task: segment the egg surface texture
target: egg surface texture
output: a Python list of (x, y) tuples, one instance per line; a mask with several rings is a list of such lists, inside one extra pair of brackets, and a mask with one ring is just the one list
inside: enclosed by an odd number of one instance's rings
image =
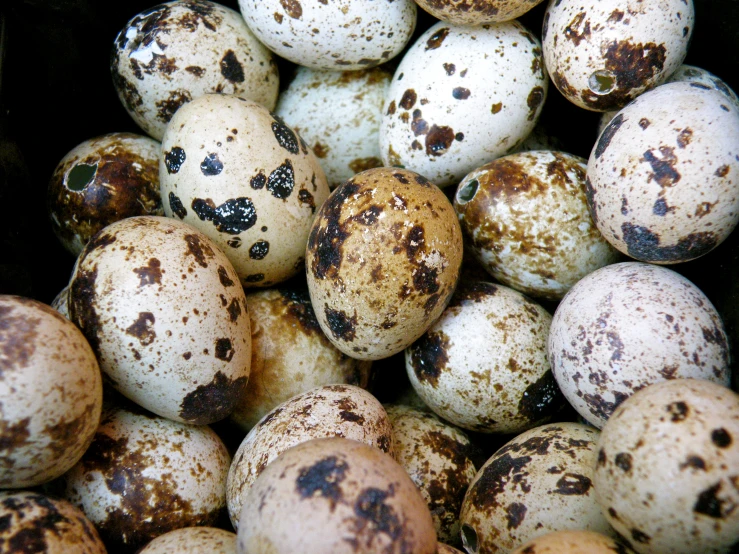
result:
[(210, 237), (228, 257), (239, 275), (242, 285), (248, 287), (265, 287), (286, 280), (302, 270), (309, 230), (317, 210), (328, 196), (329, 190), (325, 175), (313, 153), (293, 130), (257, 103), (233, 96), (212, 94), (200, 97), (181, 109), (172, 120), (163, 139), (160, 166), (161, 197), (166, 215), (188, 223)]
[(433, 16), (443, 21), (460, 25), (468, 25), (473, 26), (512, 20), (521, 16), (543, 1), (541, 0), (417, 0), (418, 5)]
[(615, 553), (622, 554), (634, 554), (633, 550), (629, 548), (621, 541), (596, 532), (583, 530), (568, 530), (552, 532), (532, 540), (515, 549), (512, 554), (611, 554)]
[(170, 531), (157, 537), (140, 550), (137, 554), (201, 554), (205, 553), (212, 554), (236, 554), (237, 540), (236, 533), (215, 527), (185, 527)]
[(95, 351), (103, 373), (114, 388), (141, 406), (161, 416), (188, 423), (205, 424), (225, 418), (232, 410), (245, 389), (249, 374), (251, 355), (251, 333), (245, 296), (235, 272), (223, 253), (204, 235), (186, 224), (164, 217), (140, 216), (122, 220), (105, 228), (92, 238), (80, 256), (70, 286), (70, 314), (73, 321), (80, 327)]

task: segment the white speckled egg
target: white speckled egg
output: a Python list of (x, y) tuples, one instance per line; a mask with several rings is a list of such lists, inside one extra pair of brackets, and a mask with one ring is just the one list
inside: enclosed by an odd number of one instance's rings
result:
[(527, 542), (514, 550), (511, 554), (633, 554), (634, 551), (629, 548), (620, 540), (593, 531), (581, 530), (567, 530), (552, 532)]
[(585, 189), (586, 161), (574, 155), (552, 151), (535, 151), (508, 155), (497, 159), (468, 174), (461, 182), (454, 198), (454, 206), (469, 248), (487, 271), (499, 281), (526, 294), (558, 301), (580, 279), (596, 269), (617, 261), (621, 256), (599, 233), (589, 214)]
[(249, 374), (251, 355), (251, 335), (246, 299), (235, 271), (223, 253), (204, 235), (189, 225), (164, 217), (140, 216), (125, 219), (107, 226), (92, 238), (79, 257), (71, 283), (69, 309), (72, 320), (81, 328), (94, 350), (107, 381), (118, 391), (143, 407), (161, 416), (188, 423), (205, 424), (225, 418), (232, 410), (245, 389)]
[(384, 165), (403, 167), (421, 173), (439, 186), (455, 185), (469, 172), (494, 159), (514, 150), (534, 128), (544, 103), (548, 85), (540, 43), (536, 37), (517, 21), (468, 28), (439, 22), (422, 34), (404, 56), (396, 71), (388, 91), (380, 131), (380, 147)]
[(69, 303), (69, 285), (67, 285), (59, 292), (51, 302), (50, 306), (56, 310), (62, 315), (67, 318), (69, 318), (68, 301)]
[(636, 262), (623, 262), (599, 269), (579, 281), (559, 304), (554, 315), (548, 341), (549, 360), (556, 380), (563, 394), (580, 415), (596, 427), (601, 428), (617, 406), (636, 391), (652, 383), (677, 378), (700, 378), (728, 386), (730, 376), (727, 337), (719, 314), (702, 291), (680, 274), (664, 267)]
[(393, 58), (403, 49), (415, 29), (417, 10), (415, 1), (409, 0), (239, 0), (241, 13), (248, 26), (265, 45), (281, 57), (300, 65), (314, 69), (337, 70), (357, 70), (376, 66)]
[(636, 393), (617, 408), (603, 429), (599, 444), (598, 459), (594, 477), (596, 497), (605, 515), (618, 532), (628, 539), (637, 552), (646, 554), (668, 552), (676, 554), (727, 554), (735, 552), (739, 537), (739, 395), (727, 388), (711, 382), (691, 379), (678, 379), (651, 385)]
[(302, 271), (309, 230), (316, 211), (328, 196), (329, 190), (325, 175), (315, 156), (295, 132), (259, 104), (230, 95), (208, 94), (197, 99), (180, 109), (170, 122), (163, 140), (160, 164), (160, 187), (165, 213), (195, 227), (213, 240), (231, 261), (245, 287), (264, 287), (284, 281)]
[(59, 477), (77, 462), (91, 443), (100, 418), (103, 393), (101, 372), (93, 351), (84, 336), (74, 324), (50, 307), (35, 300), (18, 296), (0, 295), (0, 488), (23, 488), (35, 486)]
[(542, 42), (546, 67), (556, 87), (568, 100), (585, 109), (596, 111), (607, 111), (621, 108), (645, 91), (664, 82), (682, 63), (686, 55), (694, 24), (693, 0), (664, 0), (657, 2), (643, 2), (639, 0), (604, 0), (593, 3), (583, 3), (578, 0), (558, 0), (549, 2), (543, 21)]
[(385, 96), (392, 74), (382, 67), (361, 71), (325, 71), (299, 67), (294, 78), (280, 95), (275, 112), (280, 117), (303, 138), (319, 160), (332, 190), (345, 180), (362, 171), (382, 165), (379, 143), (379, 130)]
[(728, 100), (724, 94), (699, 83), (677, 82), (663, 85), (642, 95), (618, 113), (601, 134), (590, 156), (587, 172), (588, 203), (597, 228), (611, 244), (625, 254), (642, 261), (667, 264), (687, 261), (704, 255), (723, 241), (739, 223), (739, 106)]
[(264, 417), (247, 435), (239, 446), (228, 474), (227, 487), (228, 510), (234, 527), (238, 525), (244, 496), (264, 469), (281, 454), (291, 447), (312, 439), (337, 436), (364, 442), (389, 454), (394, 454), (392, 426), (381, 403), (367, 391), (353, 385), (328, 385), (315, 388), (296, 396), (281, 404)]
[(418, 5), (436, 18), (453, 24), (473, 26), (512, 20), (521, 16), (543, 1), (541, 0), (416, 0)]
[(260, 43), (236, 11), (209, 0), (176, 0), (157, 5), (140, 13), (131, 19), (116, 37), (111, 60), (113, 82), (119, 97), (128, 113), (145, 132), (157, 140), (161, 140), (167, 124), (175, 112), (184, 104), (206, 93), (223, 93), (244, 96), (273, 110), (277, 99), (279, 84), (279, 73), (270, 51)]
[(157, 537), (140, 550), (137, 554), (222, 554), (237, 554), (237, 535), (230, 531), (214, 527), (185, 527), (170, 531)]

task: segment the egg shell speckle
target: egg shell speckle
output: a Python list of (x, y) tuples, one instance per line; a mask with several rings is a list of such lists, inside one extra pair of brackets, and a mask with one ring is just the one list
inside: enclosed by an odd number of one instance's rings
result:
[(593, 531), (581, 530), (568, 530), (566, 531), (556, 531), (534, 539), (515, 549), (511, 554), (634, 554), (633, 550), (624, 545), (621, 541)]
[(417, 0), (418, 5), (436, 18), (450, 23), (473, 26), (512, 20), (521, 16), (543, 1), (541, 0)]
[(157, 537), (140, 550), (137, 554), (201, 554), (205, 553), (212, 554), (237, 554), (237, 537), (235, 533), (223, 529), (212, 527), (185, 527), (171, 531)]

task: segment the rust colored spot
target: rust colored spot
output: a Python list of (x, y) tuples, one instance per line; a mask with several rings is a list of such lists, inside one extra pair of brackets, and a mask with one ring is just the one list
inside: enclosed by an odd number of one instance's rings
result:
[(299, 19), (302, 15), (302, 7), (300, 3), (296, 0), (280, 0), (280, 3), (284, 10), (286, 11), (287, 15), (294, 19)]
[(388, 108), (386, 114), (389, 115), (394, 115), (396, 112), (397, 107), (395, 102), (393, 99), (388, 106)]
[(716, 170), (715, 175), (718, 177), (724, 177), (729, 173), (730, 169), (731, 168), (727, 165), (722, 165)]
[(661, 157), (656, 156), (654, 150), (649, 150), (644, 153), (641, 162), (648, 162), (652, 168), (652, 172), (649, 176), (650, 182), (653, 178), (661, 187), (670, 187), (679, 181), (681, 177), (679, 173), (675, 170), (675, 166), (678, 160), (674, 153), (674, 149), (668, 147), (662, 146), (658, 149)]
[(280, 24), (283, 22), (284, 17), (281, 13), (277, 12), (276, 11), (273, 15), (274, 18), (277, 23)]
[[(30, 417), (26, 417), (13, 424), (9, 424), (5, 419), (0, 420), (0, 453), (8, 453), (17, 448), (25, 445), (30, 435), (29, 427)], [(0, 455), (0, 461), (4, 464), (11, 460), (4, 455)]]
[(330, 148), (326, 145), (318, 141), (313, 145), (312, 149), (315, 155), (320, 159), (324, 159), (328, 153)]
[(677, 139), (677, 143), (679, 148), (684, 149), (688, 145), (689, 145), (692, 139), (693, 132), (690, 128), (686, 128), (681, 131), (678, 135)]
[(242, 377), (232, 380), (223, 373), (218, 371), (211, 382), (205, 385), (201, 385), (187, 395), (185, 397), (180, 405), (180, 417), (190, 423), (198, 425), (211, 423), (221, 420), (234, 410), (236, 403), (242, 398), (247, 382), (247, 377)]
[(201, 77), (205, 74), (205, 69), (201, 67), (197, 66), (187, 66), (185, 69), (187, 72), (197, 77)]
[(155, 258), (150, 258), (147, 265), (133, 270), (139, 277), (139, 287), (156, 284), (161, 285), (162, 272), (161, 269), (161, 261)]
[(442, 44), (449, 32), (449, 28), (443, 27), (439, 29), (427, 40), (425, 49), (426, 51), (439, 48)]
[(527, 105), (529, 109), (529, 113), (527, 119), (532, 122), (536, 117), (537, 111), (543, 102), (545, 97), (544, 89), (540, 86), (532, 88), (527, 98)]
[(499, 113), (502, 109), (502, 102), (500, 102), (493, 104), (491, 107), (491, 113), (495, 114)]
[(407, 89), (403, 94), (399, 103), (400, 107), (406, 110), (410, 110), (416, 103), (417, 97), (415, 90), (411, 89)]
[[(566, 38), (574, 43), (575, 47), (579, 46), (580, 42), (589, 38), (591, 34), (590, 24), (589, 20), (585, 21), (586, 13), (584, 12), (579, 12), (573, 19), (564, 29), (564, 35)], [(583, 21), (585, 22), (583, 26)]]
[(155, 322), (155, 316), (150, 312), (140, 312), (136, 321), (126, 329), (126, 333), (138, 339), (142, 346), (147, 346), (154, 342), (156, 337), (156, 333), (152, 327)]
[(607, 20), (608, 23), (617, 23), (621, 21), (625, 15), (623, 11), (616, 9), (609, 15), (609, 16)]
[(427, 332), (410, 347), (410, 364), (418, 380), (422, 383), (428, 383), (431, 387), (436, 387), (441, 373), (447, 369), (447, 364), (449, 360), (447, 350), (450, 345), (448, 337), (442, 332)]
[(426, 135), (425, 142), (425, 150), (428, 156), (440, 156), (446, 153), (454, 140), (455, 136), (453, 129), (447, 126), (438, 126), (433, 124)]
[(212, 248), (202, 240), (200, 236), (193, 234), (187, 234), (184, 238), (188, 248), (186, 253), (194, 257), (195, 260), (201, 267), (206, 268), (208, 267), (208, 259), (214, 258), (215, 254)]

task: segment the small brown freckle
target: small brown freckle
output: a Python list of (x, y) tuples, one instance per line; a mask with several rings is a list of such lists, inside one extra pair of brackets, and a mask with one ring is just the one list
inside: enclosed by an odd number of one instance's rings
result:
[(183, 354), (183, 358), (186, 360), (188, 360), (190, 359), (192, 355), (191, 352), (187, 352)]
[(502, 102), (498, 102), (498, 103), (492, 105), (491, 108), (491, 113), (495, 114), (499, 113), (502, 109)]

